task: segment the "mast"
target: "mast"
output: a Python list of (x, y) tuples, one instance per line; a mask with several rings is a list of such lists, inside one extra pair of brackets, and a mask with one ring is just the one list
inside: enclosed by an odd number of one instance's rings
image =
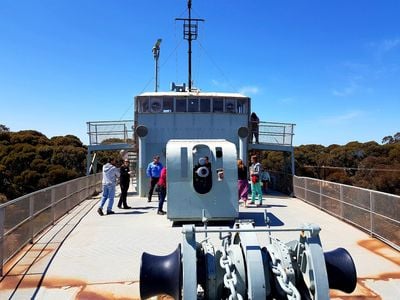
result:
[(176, 18), (176, 20), (180, 20), (185, 22), (183, 27), (184, 31), (184, 39), (188, 40), (188, 89), (190, 93), (192, 87), (191, 68), (192, 70), (191, 64), (192, 46), (191, 48), (192, 42), (192, 40), (196, 40), (197, 39), (198, 31), (198, 22), (203, 22), (204, 20), (205, 19), (201, 19), (191, 18), (191, 7), (192, 1), (188, 0), (188, 18)]
[(158, 74), (159, 72), (158, 61), (160, 53), (160, 45), (162, 41), (162, 39), (158, 39), (152, 49), (153, 54), (155, 61), (155, 92), (158, 92), (159, 85)]

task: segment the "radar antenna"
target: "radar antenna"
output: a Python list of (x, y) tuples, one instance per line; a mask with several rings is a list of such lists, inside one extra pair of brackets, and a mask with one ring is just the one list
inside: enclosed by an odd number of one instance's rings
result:
[(190, 92), (192, 87), (191, 70), (191, 53), (192, 55), (191, 44), (192, 40), (196, 40), (197, 39), (198, 31), (198, 22), (202, 22), (205, 20), (203, 19), (191, 18), (191, 7), (192, 1), (188, 0), (188, 18), (177, 18), (174, 20), (179, 20), (184, 21), (183, 27), (184, 31), (184, 39), (188, 40), (188, 91)]

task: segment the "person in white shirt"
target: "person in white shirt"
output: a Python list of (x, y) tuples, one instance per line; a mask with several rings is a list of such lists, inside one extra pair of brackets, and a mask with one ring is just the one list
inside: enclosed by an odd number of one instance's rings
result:
[(103, 207), (108, 198), (107, 215), (115, 213), (112, 209), (114, 201), (115, 191), (117, 180), (120, 176), (119, 168), (115, 167), (116, 162), (115, 158), (109, 158), (108, 163), (103, 166), (103, 177), (102, 181), (103, 195), (101, 199), (99, 207), (97, 211), (102, 217), (104, 215), (103, 211)]
[[(262, 194), (260, 181), (261, 165), (258, 161), (257, 155), (253, 155), (251, 158), (252, 164), (250, 167), (251, 187), (252, 192), (251, 195), (251, 203), (254, 204), (254, 202), (257, 206), (262, 205)], [(256, 198), (258, 198), (257, 200), (259, 201), (255, 202)]]

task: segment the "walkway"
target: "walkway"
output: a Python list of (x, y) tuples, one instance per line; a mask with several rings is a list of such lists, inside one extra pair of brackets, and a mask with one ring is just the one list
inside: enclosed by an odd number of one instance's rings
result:
[[(156, 215), (157, 205), (156, 198), (149, 204), (145, 198), (140, 198), (130, 193), (127, 203), (135, 209), (125, 210), (115, 209), (116, 215), (100, 217), (96, 211), (99, 197), (85, 201), (64, 217), (53, 227), (45, 232), (33, 244), (21, 251), (20, 255), (6, 265), (4, 270), (5, 276), (0, 283), (0, 299), (139, 299), (139, 278), (140, 258), (143, 250), (152, 254), (165, 255), (171, 253), (181, 241), (181, 227), (173, 227), (165, 216)], [(265, 208), (240, 208), (240, 218), (255, 218), (256, 224), (263, 225), (263, 212), (266, 207), (272, 226), (298, 227), (301, 223), (317, 223), (322, 229), (320, 236), (325, 252), (339, 247), (345, 247), (351, 254), (357, 267), (358, 286), (351, 296), (337, 291), (330, 292), (333, 299), (400, 299), (400, 253), (353, 227), (297, 199), (279, 196), (267, 195)], [(284, 242), (299, 238), (291, 233), (274, 233)]]

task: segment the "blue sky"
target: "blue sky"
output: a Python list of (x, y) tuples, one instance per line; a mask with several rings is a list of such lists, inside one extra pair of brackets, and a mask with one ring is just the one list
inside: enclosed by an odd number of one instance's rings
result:
[[(296, 123), (294, 144), (338, 144), (343, 145), (351, 141), (365, 142), (374, 140), (380, 143), (383, 137), (400, 131), (400, 0), (234, 0), (193, 0), (192, 17), (206, 19), (199, 27), (199, 38), (193, 44), (193, 75), (194, 85), (204, 91), (240, 92), (252, 98), (252, 107), (263, 121)], [(162, 38), (160, 57), (160, 90), (168, 90), (172, 81), (178, 83), (187, 82), (187, 42), (182, 39), (182, 23), (174, 19), (186, 17), (187, 0), (142, 1), (124, 0), (2, 0), (0, 6), (0, 122), (13, 130), (34, 129), (50, 137), (59, 135), (74, 134), (87, 144), (86, 121), (133, 119), (133, 97), (145, 91), (154, 91), (154, 61), (151, 50), (156, 40)]]

